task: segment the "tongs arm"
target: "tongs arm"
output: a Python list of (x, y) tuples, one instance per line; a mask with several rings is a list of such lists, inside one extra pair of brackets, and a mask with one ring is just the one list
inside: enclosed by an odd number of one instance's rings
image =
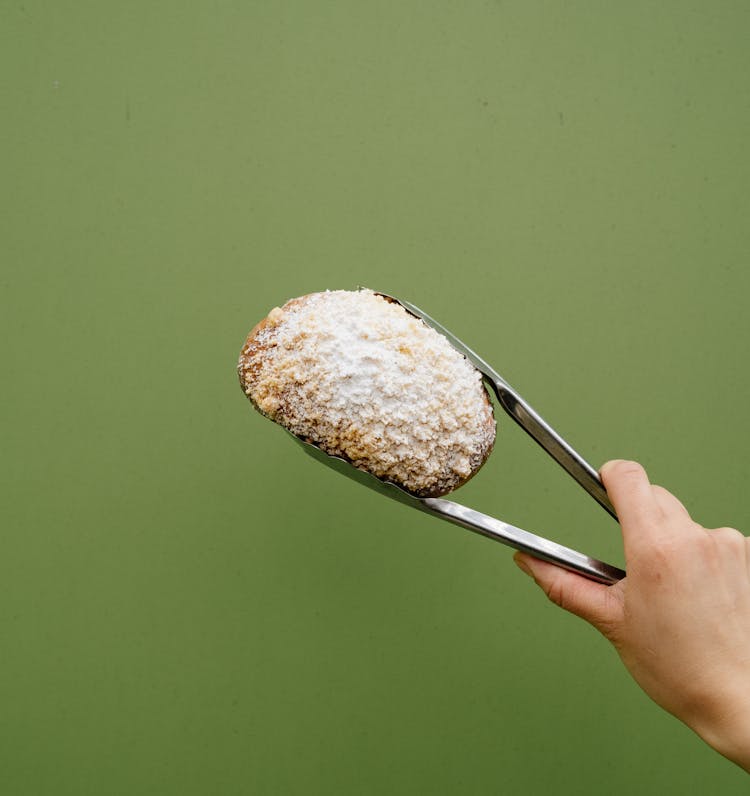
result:
[(617, 519), (615, 511), (609, 499), (598, 472), (579, 454), (527, 403), (503, 380), (495, 372), (486, 373), (483, 373), (507, 413), (559, 464), (614, 518)]
[(445, 520), (511, 547), (552, 563), (601, 583), (612, 584), (625, 577), (625, 572), (613, 566), (465, 506), (442, 498), (420, 498), (410, 494), (393, 483), (382, 481), (369, 473), (358, 469), (342, 458), (327, 454), (315, 445), (300, 439), (289, 433), (290, 437), (310, 456), (326, 466), (375, 491), (408, 506)]
[(608, 497), (597, 471), (578, 453), (491, 367), (471, 349), (439, 323), (413, 304), (386, 294), (379, 293), (385, 297), (400, 304), (409, 312), (422, 320), (441, 334), (479, 370), (496, 395), (503, 409), (559, 464), (614, 518), (617, 519), (615, 511)]
[(598, 560), (539, 536), (457, 503), (439, 498), (418, 498), (422, 510), (426, 512), (540, 559), (547, 561), (601, 583), (611, 585), (624, 578), (626, 573), (619, 568)]

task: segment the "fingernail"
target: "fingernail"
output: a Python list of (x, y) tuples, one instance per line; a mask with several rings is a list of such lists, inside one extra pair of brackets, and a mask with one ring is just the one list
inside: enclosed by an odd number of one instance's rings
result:
[(531, 569), (521, 557), (517, 552), (513, 557), (514, 561), (520, 570), (530, 577), (534, 577), (533, 573)]

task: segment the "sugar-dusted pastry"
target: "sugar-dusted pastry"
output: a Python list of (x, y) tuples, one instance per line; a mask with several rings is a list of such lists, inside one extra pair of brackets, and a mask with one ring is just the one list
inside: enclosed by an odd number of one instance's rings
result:
[(250, 332), (241, 351), (238, 368), (242, 389), (259, 411), (300, 438), (418, 496), (434, 497), (446, 494), (466, 482), (480, 468), (491, 452), (495, 436), (493, 411), (479, 372), (444, 337), (398, 305), (369, 290), (317, 292), (291, 300), (273, 311)]

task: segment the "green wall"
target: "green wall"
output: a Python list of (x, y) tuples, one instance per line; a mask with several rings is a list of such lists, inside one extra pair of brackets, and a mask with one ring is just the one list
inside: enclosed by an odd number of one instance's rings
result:
[[(750, 6), (743, 2), (141, 2), (8, 0), (0, 6), (0, 105), (3, 385), (0, 552), (0, 782), (8, 796), (307, 794), (745, 794), (748, 779), (646, 699), (596, 632), (547, 603), (500, 546), (389, 502), (305, 458), (278, 428), (254, 413), (236, 385), (235, 362), (244, 335), (273, 306), (307, 291), (365, 285), (413, 300), (476, 348), (592, 462), (636, 456), (706, 524), (750, 528), (747, 494), (750, 121)], [(516, 428), (503, 418), (492, 460), (456, 499), (615, 563), (622, 562), (617, 526)]]

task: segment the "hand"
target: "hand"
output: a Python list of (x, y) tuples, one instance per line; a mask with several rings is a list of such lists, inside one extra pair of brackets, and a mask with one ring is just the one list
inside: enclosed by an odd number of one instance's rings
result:
[(600, 473), (621, 524), (628, 577), (613, 586), (604, 586), (520, 552), (513, 556), (521, 569), (533, 577), (552, 602), (591, 623), (614, 645), (626, 667), (640, 686), (658, 704), (684, 722), (716, 750), (750, 772), (750, 541), (734, 528), (708, 530), (693, 521), (680, 501), (665, 489), (650, 484), (644, 469), (636, 462), (612, 461), (603, 466)]

